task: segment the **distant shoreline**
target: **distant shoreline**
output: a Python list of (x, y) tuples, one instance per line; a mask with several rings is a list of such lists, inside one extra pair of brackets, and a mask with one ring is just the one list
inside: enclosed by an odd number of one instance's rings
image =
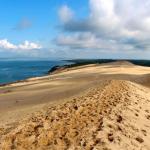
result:
[[(4, 83), (0, 83), (0, 87), (2, 87), (18, 83), (28, 82), (30, 80), (36, 78), (44, 77), (48, 75), (49, 76), (55, 73), (56, 74), (58, 70), (59, 73), (59, 70), (63, 70), (76, 67), (87, 65), (92, 64), (97, 64), (97, 62), (98, 64), (97, 60), (93, 60), (93, 59), (91, 60), (61, 60), (63, 61), (72, 62), (72, 64), (64, 65), (56, 65), (47, 71), (47, 74), (41, 76), (31, 77), (21, 80), (17, 80), (13, 82)], [(101, 60), (101, 63), (100, 61), (99, 64), (103, 63), (107, 63), (116, 61), (118, 60), (105, 59), (107, 60)]]
[(26, 82), (31, 79), (34, 78), (39, 78), (47, 75), (48, 74), (48, 70), (54, 66), (58, 65), (62, 66), (66, 64), (70, 64), (72, 62), (62, 61), (64, 60), (55, 61), (51, 60), (47, 61), (40, 61), (42, 60), (36, 61), (24, 61), (18, 60), (20, 61), (0, 61), (0, 86), (4, 86), (20, 82)]
[(48, 69), (47, 74), (40, 76), (31, 77), (21, 80), (17, 80), (13, 82), (4, 83), (0, 83), (0, 87), (2, 87), (17, 83), (29, 82), (32, 79), (46, 77), (46, 76), (50, 76), (51, 74), (55, 74), (61, 71), (63, 71), (67, 69), (81, 66), (93, 64), (97, 64), (108, 63), (119, 61), (127, 61), (132, 63), (136, 65), (145, 66), (150, 67), (150, 60), (121, 60), (117, 59), (119, 60), (109, 59), (75, 59), (73, 60), (61, 60), (63, 61), (72, 62), (72, 64), (60, 65), (56, 65), (49, 70)]

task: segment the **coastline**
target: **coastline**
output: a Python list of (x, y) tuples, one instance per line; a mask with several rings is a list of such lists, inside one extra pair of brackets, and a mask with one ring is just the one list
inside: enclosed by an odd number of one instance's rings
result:
[[(142, 146), (145, 144), (150, 147), (148, 143), (146, 143), (150, 137), (149, 127), (144, 124), (149, 124), (150, 100), (150, 92), (149, 94), (150, 82), (150, 67), (146, 67), (135, 65), (129, 62), (123, 61), (118, 61), (118, 62), (99, 64), (86, 65), (62, 70), (58, 73), (54, 72), (46, 77), (40, 77), (41, 81), (36, 78), (28, 79), (29, 82), (24, 84), (16, 84), (16, 86), (1, 87), (0, 106), (0, 121), (2, 126), (0, 126), (0, 145), (3, 144), (9, 145), (7, 138), (11, 139), (12, 135), (17, 139), (29, 133), (41, 144), (42, 141), (45, 144), (46, 139), (40, 139), (37, 135), (36, 131), (37, 128), (43, 138), (48, 136), (44, 134), (50, 133), (49, 136), (55, 133), (57, 141), (61, 138), (56, 136), (62, 131), (62, 136), (66, 128), (69, 134), (65, 134), (67, 138), (73, 139), (73, 141), (77, 141), (72, 136), (77, 133), (77, 139), (80, 139), (81, 128), (87, 130), (81, 134), (88, 138), (95, 136), (95, 133), (100, 136), (100, 138), (106, 142), (106, 146), (113, 145), (117, 139), (117, 135), (119, 134), (120, 141), (122, 144), (126, 144), (126, 140), (130, 142), (132, 139), (129, 149), (136, 148), (131, 144), (134, 142), (138, 142), (142, 138), (143, 143), (138, 144)], [(33, 146), (30, 142), (30, 135), (20, 140), (21, 144), (17, 145), (16, 141), (12, 139), (12, 145), (20, 146), (24, 147), (24, 145)], [(140, 130), (131, 130), (136, 128), (145, 129), (141, 132)], [(92, 127), (96, 127), (96, 131), (97, 132), (93, 132)], [(147, 136), (143, 136), (143, 131), (146, 131)], [(102, 116), (102, 125), (99, 120)], [(53, 145), (48, 143), (48, 147)], [(64, 115), (63, 119), (58, 117), (60, 117)], [(55, 141), (53, 137), (51, 141)], [(77, 126), (75, 129), (73, 125)], [(76, 132), (73, 131), (77, 128)], [(85, 127), (85, 121), (87, 125)], [(55, 125), (52, 128), (51, 125)], [(124, 136), (123, 134), (127, 135), (129, 136)], [(120, 144), (115, 145), (119, 146)], [(126, 149), (125, 145), (124, 149)]]
[(119, 60), (111, 59), (93, 59), (95, 60), (91, 59), (77, 59), (73, 60), (60, 60), (62, 61), (71, 62), (72, 64), (56, 65), (49, 69), (45, 75), (38, 76), (34, 77), (30, 77), (22, 80), (17, 80), (12, 82), (4, 83), (0, 83), (0, 88), (2, 87), (9, 86), (14, 84), (23, 83), (30, 82), (28, 81), (42, 79), (50, 76), (51, 75), (59, 73), (65, 71), (67, 71), (67, 69), (72, 69), (78, 67), (83, 66), (83, 67), (87, 65), (97, 64), (101, 65), (109, 63), (121, 62), (125, 63), (124, 62), (132, 63), (139, 66), (145, 66), (150, 67), (150, 60), (121, 60), (117, 59)]
[(98, 64), (108, 63), (118, 61), (116, 60), (111, 60), (107, 59), (109, 60), (105, 59), (107, 60), (98, 60), (100, 61), (94, 60), (89, 60), (91, 61), (87, 60), (61, 60), (64, 61), (70, 62), (73, 64), (57, 65), (53, 66), (53, 67), (48, 70), (47, 69), (47, 74), (39, 76), (26, 78), (27, 79), (13, 81), (13, 82), (4, 83), (0, 83), (0, 87), (3, 87), (15, 84), (20, 83), (28, 82), (32, 80), (41, 79), (48, 77), (51, 75), (52, 75), (65, 71), (67, 71), (67, 69), (72, 69), (78, 67), (82, 67), (83, 65), (83, 67), (87, 65)]
[(34, 78), (40, 78), (45, 76), (48, 75), (48, 70), (54, 66), (58, 65), (61, 66), (72, 63), (64, 60), (45, 60), (46, 61), (42, 60), (32, 60), (28, 61), (20, 60), (10, 60), (8, 61), (0, 61), (0, 72), (1, 70), (0, 77), (0, 87), (8, 85), (13, 84), (20, 82), (26, 82), (31, 79)]
[[(59, 66), (60, 65), (55, 65), (55, 66), (48, 70), (47, 69), (47, 73), (44, 75), (34, 77), (30, 77), (22, 80), (17, 80), (13, 82), (4, 83), (0, 83), (0, 87), (8, 86), (14, 84), (28, 82), (32, 80), (41, 79), (45, 78), (58, 73), (63, 71), (67, 71), (67, 69), (75, 68), (78, 67), (88, 65), (90, 65), (90, 62), (82, 63), (77, 63), (76, 61), (70, 60), (64, 60), (66, 61), (74, 63), (72, 64), (61, 65)], [(91, 64), (95, 64), (97, 63), (93, 63)], [(55, 68), (57, 69), (54, 69)]]

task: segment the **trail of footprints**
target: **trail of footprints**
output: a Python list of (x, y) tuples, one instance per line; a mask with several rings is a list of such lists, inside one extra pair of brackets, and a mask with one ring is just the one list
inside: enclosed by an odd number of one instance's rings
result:
[[(42, 150), (46, 149), (55, 150), (123, 150), (142, 149), (149, 150), (150, 148), (146, 144), (143, 137), (149, 136), (147, 130), (150, 129), (148, 126), (144, 126), (143, 124), (138, 126), (137, 122), (140, 117), (142, 112), (150, 124), (150, 110), (148, 109), (143, 110), (144, 105), (148, 105), (147, 108), (150, 108), (146, 98), (142, 99), (144, 98), (138, 93), (141, 92), (141, 87), (137, 85), (127, 81), (114, 81), (107, 81), (103, 87), (98, 87), (90, 91), (86, 96), (82, 96), (74, 99), (63, 104), (56, 106), (52, 106), (41, 112), (35, 113), (30, 119), (22, 121), (19, 126), (18, 126), (7, 134), (1, 137), (0, 142), (1, 140), (0, 146), (2, 150), (16, 149), (20, 150), (21, 149), (31, 149)], [(143, 90), (142, 88), (142, 92), (146, 92)], [(143, 105), (139, 105), (142, 103)]]

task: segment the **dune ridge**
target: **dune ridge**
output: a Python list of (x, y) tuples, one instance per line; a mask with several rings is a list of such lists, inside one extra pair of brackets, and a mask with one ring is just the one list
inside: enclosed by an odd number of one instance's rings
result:
[(0, 129), (1, 134), (0, 141), (0, 148), (5, 150), (14, 149), (30, 149), (45, 150), (43, 149), (62, 150), (68, 149), (71, 150), (102, 150), (117, 150), (115, 149), (124, 150), (138, 149), (149, 150), (150, 148), (150, 102), (150, 94), (149, 89), (143, 86), (129, 81), (121, 80), (107, 80), (100, 85), (90, 90), (87, 94), (83, 96), (77, 97), (65, 103), (54, 106), (49, 106), (45, 107), (42, 111), (34, 113), (31, 117), (22, 121), (18, 124), (9, 129)]

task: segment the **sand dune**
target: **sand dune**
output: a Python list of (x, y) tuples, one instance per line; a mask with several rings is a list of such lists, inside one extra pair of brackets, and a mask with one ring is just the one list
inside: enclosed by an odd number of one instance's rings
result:
[(148, 67), (137, 66), (126, 62), (116, 62), (99, 65), (91, 65), (75, 68), (42, 78), (31, 79), (27, 82), (10, 85), (0, 88), (0, 149), (8, 150), (15, 149), (20, 150), (24, 149), (31, 150), (29, 149), (43, 150), (47, 149), (54, 150), (102, 150), (150, 150), (150, 88), (150, 68)]
[(135, 149), (150, 149), (150, 94), (149, 89), (137, 84), (128, 81), (116, 80), (112, 80), (110, 81), (106, 81), (99, 86), (89, 91), (86, 95), (79, 97), (65, 103), (51, 107), (51, 106), (44, 109), (43, 111), (35, 113), (32, 117), (22, 122), (9, 131), (3, 130), (1, 134), (5, 134), (1, 138), (1, 148), (4, 149), (50, 149), (55, 150), (72, 149), (70, 150), (79, 149), (88, 149), (86, 150), (97, 149), (128, 150)]

